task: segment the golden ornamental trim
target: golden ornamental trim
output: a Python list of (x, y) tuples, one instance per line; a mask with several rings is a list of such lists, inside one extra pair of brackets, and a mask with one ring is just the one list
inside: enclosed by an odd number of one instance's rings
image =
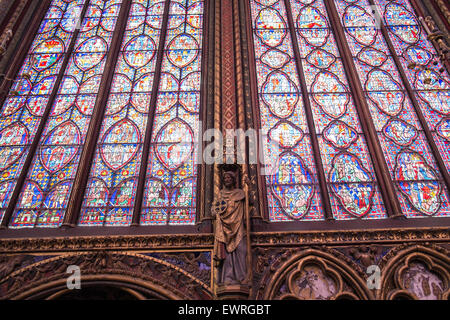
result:
[[(212, 250), (214, 242), (214, 235), (209, 234), (155, 235), (92, 236), (36, 238), (0, 239), (0, 253), (47, 252), (66, 252), (86, 250), (154, 250), (158, 251), (177, 250)], [(436, 228), (384, 229), (354, 230), (312, 231), (270, 232), (258, 232), (252, 233), (252, 246), (265, 247), (319, 245), (335, 246), (353, 244), (380, 244), (435, 242), (448, 243), (450, 239), (450, 233), (447, 227)]]
[(319, 231), (283, 232), (279, 232), (253, 233), (252, 238), (253, 246), (287, 246), (310, 245), (326, 245), (333, 246), (345, 244), (360, 244), (364, 243), (377, 244), (383, 244), (403, 242), (446, 242), (450, 241), (450, 233), (448, 227), (439, 227), (435, 228), (425, 228), (421, 229), (415, 228), (381, 229), (349, 230)]

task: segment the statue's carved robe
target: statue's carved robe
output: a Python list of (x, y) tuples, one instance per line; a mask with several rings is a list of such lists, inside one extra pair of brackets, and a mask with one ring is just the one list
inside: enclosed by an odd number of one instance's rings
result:
[(239, 189), (232, 190), (221, 190), (217, 200), (223, 200), (227, 202), (227, 209), (222, 213), (216, 216), (215, 229), (215, 255), (214, 259), (218, 261), (224, 261), (219, 271), (219, 282), (227, 284), (241, 283), (245, 280), (247, 275), (246, 260), (247, 248), (244, 239), (245, 234), (244, 217), (244, 204), (245, 194), (243, 190)]

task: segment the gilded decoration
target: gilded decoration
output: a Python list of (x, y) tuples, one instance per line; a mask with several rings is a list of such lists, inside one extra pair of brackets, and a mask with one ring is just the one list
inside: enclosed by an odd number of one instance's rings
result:
[[(47, 252), (65, 252), (87, 250), (150, 250), (203, 249), (208, 249), (212, 250), (214, 242), (214, 234), (206, 234), (156, 235), (133, 235), (111, 236), (90, 236), (68, 237), (40, 238), (0, 239), (0, 253)], [(281, 232), (253, 232), (251, 235), (253, 247), (285, 247), (315, 245), (335, 246), (340, 245), (381, 244), (392, 244), (405, 242), (412, 243), (430, 242), (445, 243), (450, 242), (450, 235), (448, 228), (404, 229), (389, 229), (326, 231), (303, 231)]]
[[(100, 252), (88, 252), (72, 253), (46, 259), (13, 271), (2, 265), (3, 274), (8, 274), (0, 280), (0, 299), (25, 299), (30, 298), (42, 292), (65, 287), (67, 279), (67, 270), (69, 266), (77, 265), (82, 271), (82, 282), (93, 282), (107, 279), (111, 281), (131, 284), (154, 291), (163, 299), (211, 299), (211, 293), (208, 285), (194, 276), (196, 272), (190, 273), (177, 265), (164, 260), (142, 254), (98, 251)], [(14, 256), (8, 256), (6, 260), (14, 261), (22, 259)]]

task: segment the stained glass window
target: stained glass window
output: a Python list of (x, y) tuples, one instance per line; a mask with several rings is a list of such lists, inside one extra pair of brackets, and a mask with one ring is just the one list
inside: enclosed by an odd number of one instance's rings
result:
[[(162, 25), (165, 7), (164, 2), (153, 1), (134, 1), (122, 47), (104, 120), (79, 225), (130, 225), (136, 198), (136, 191), (143, 155), (142, 151), (147, 125), (152, 126), (153, 131), (149, 157), (142, 212), (140, 219), (141, 225), (178, 224), (191, 224), (195, 223), (196, 197), (195, 190), (197, 175), (194, 163), (194, 132), (198, 131), (200, 100), (201, 55), (203, 18), (204, 5), (202, 1), (170, 1), (165, 41), (161, 66), (157, 64), (157, 50), (160, 44)], [(154, 85), (159, 80), (156, 108), (150, 110)], [(160, 69), (160, 79), (153, 79), (156, 69)], [(153, 121), (148, 124), (149, 114), (154, 113)]]
[[(427, 48), (431, 49), (429, 44), (422, 40), (420, 46), (408, 46), (407, 52), (398, 52), (400, 38), (409, 42), (416, 38), (418, 42), (420, 26), (413, 24), (416, 19), (412, 14), (401, 6), (393, 3), (388, 7), (389, 11), (384, 21), (377, 21), (371, 13), (372, 9), (371, 4), (365, 0), (353, 1), (349, 3), (343, 0), (335, 0), (336, 6), (341, 16), (346, 36), (366, 97), (375, 127), (389, 167), (392, 179), (396, 182), (399, 192), (399, 199), (404, 214), (409, 217), (427, 216), (431, 215), (444, 216), (449, 214), (448, 192), (441, 180), (437, 166), (412, 103), (400, 76), (399, 69), (408, 70), (406, 57), (418, 63), (431, 63), (432, 57), (430, 51), (421, 48), (426, 43)], [(379, 25), (376, 23), (385, 22), (392, 23), (393, 16), (406, 17), (403, 23), (398, 22), (395, 26), (390, 27), (391, 32), (398, 34), (390, 39), (395, 40), (396, 54), (404, 57), (402, 67), (396, 65)], [(439, 106), (444, 107), (449, 103), (441, 98)], [(448, 145), (444, 153), (448, 153)]]
[(95, 104), (106, 61), (107, 55), (121, 5), (122, 0), (110, 0), (108, 1), (91, 1), (81, 25), (81, 29), (75, 44), (75, 48), (70, 58), (55, 100), (51, 108), (50, 114), (31, 167), (21, 193), (12, 222), (10, 227), (55, 227), (61, 225), (69, 199), (80, 156)]
[(450, 170), (450, 92), (449, 75), (446, 69), (436, 57), (436, 52), (431, 43), (427, 40), (427, 36), (417, 18), (409, 1), (403, 0), (392, 1), (380, 0), (378, 3), (378, 7), (389, 32), (389, 37), (395, 47), (395, 52), (398, 56), (407, 75), (426, 120), (427, 124), (432, 132), (436, 144), (448, 170)]
[[(2, 108), (0, 122), (0, 220), (8, 206), (18, 178), (23, 168), (24, 163), (45, 111), (51, 94), (54, 89), (57, 77), (60, 71), (80, 15), (85, 0), (68, 1), (54, 0), (41, 24), (22, 67), (19, 72), (17, 77)], [(42, 202), (43, 196), (41, 190), (33, 188), (37, 193), (29, 192), (25, 200), (30, 206)], [(30, 212), (22, 217), (24, 224), (34, 224), (36, 217), (35, 212)]]
[(357, 217), (364, 217), (374, 219), (378, 219), (386, 217), (382, 200), (364, 135), (361, 128), (354, 101), (351, 95), (338, 48), (332, 31), (326, 9), (323, 0), (310, 1), (290, 1), (296, 31), (299, 41), (299, 51), (308, 93), (313, 112), (315, 126), (318, 136), (325, 173), (329, 187), (334, 218), (338, 220), (345, 220)]
[[(79, 219), (80, 226), (117, 226), (130, 225), (135, 207), (138, 180), (143, 178), (140, 168), (148, 162), (140, 223), (144, 225), (165, 224), (191, 224), (195, 223), (197, 166), (194, 162), (194, 140), (199, 128), (204, 2), (196, 0), (132, 0), (118, 58), (113, 65), (115, 69), (106, 105), (102, 106), (97, 102), (100, 85), (104, 79), (105, 67), (114, 34), (118, 32), (117, 23), (122, 7), (122, 0), (54, 1), (49, 8), (24, 64), (2, 109), (0, 141), (2, 179), (0, 186), (0, 219), (8, 207), (29, 148), (40, 124), (43, 132), (36, 138), (39, 142), (22, 186), (16, 207), (10, 220), (10, 228), (37, 227), (59, 227), (63, 222), (84, 147), (94, 113), (104, 112)], [(146, 135), (149, 135), (150, 152), (143, 152)], [(44, 125), (39, 122), (45, 113), (48, 119)]]
[[(12, 228), (60, 227), (69, 209), (80, 226), (128, 226), (135, 222), (146, 226), (195, 224), (198, 196), (199, 167), (196, 158), (200, 130), (201, 92), (205, 64), (205, 20), (207, 2), (199, 0), (52, 0), (25, 57), (24, 61), (3, 103), (0, 116), (0, 221)], [(406, 217), (450, 216), (450, 196), (446, 180), (450, 166), (450, 76), (438, 58), (410, 0), (245, 0), (249, 9), (250, 47), (255, 78), (259, 123), (264, 135), (263, 152), (269, 220), (273, 222), (365, 219), (385, 219), (394, 201)], [(75, 193), (82, 199), (80, 212), (71, 212)], [(88, 150), (92, 150), (92, 161), (79, 164)], [(390, 198), (386, 185), (396, 191), (398, 200)], [(371, 154), (380, 147), (383, 154)]]
[[(399, 68), (406, 71), (441, 155), (449, 167), (448, 118), (449, 90), (448, 75), (437, 60), (434, 48), (427, 40), (409, 2), (404, 0), (392, 1), (388, 0), (376, 1), (383, 15), (382, 22), (372, 15), (374, 4), (366, 0), (356, 1), (337, 0), (327, 4), (322, 0), (250, 0), (261, 123), (261, 127), (269, 131), (265, 147), (266, 154), (274, 153), (274, 143), (282, 150), (280, 159), (271, 175), (266, 178), (270, 221), (284, 221), (294, 218), (308, 218), (301, 209), (296, 211), (296, 204), (307, 203), (306, 210), (314, 212), (311, 199), (301, 194), (314, 194), (319, 188), (307, 188), (307, 184), (314, 185), (315, 179), (303, 179), (302, 188), (295, 186), (296, 177), (284, 167), (290, 167), (293, 172), (303, 172), (301, 168), (315, 169), (310, 149), (304, 149), (299, 158), (298, 145), (308, 138), (307, 121), (312, 121), (316, 132), (334, 219), (345, 220), (360, 217), (377, 220), (386, 217), (383, 200), (367, 145), (367, 139), (360, 124), (361, 108), (369, 108), (373, 123), (381, 146), (391, 175), (392, 182), (396, 187), (401, 208), (406, 217), (445, 216), (449, 215), (448, 194), (430, 145), (410, 97), (404, 86)], [(358, 110), (352, 97), (346, 73), (352, 67), (356, 68), (367, 101)], [(337, 43), (329, 17), (329, 10), (335, 10), (342, 20), (333, 28), (343, 28), (346, 43)], [(353, 64), (346, 69), (340, 57), (344, 46), (348, 46), (353, 57)], [(386, 23), (395, 52), (391, 52), (377, 22)], [(275, 82), (284, 84), (284, 91), (274, 92), (270, 84)], [(311, 108), (313, 120), (303, 117), (302, 100), (304, 109)], [(399, 57), (402, 65), (397, 65), (392, 53)], [(300, 86), (309, 96), (300, 95)], [(298, 53), (293, 47), (298, 42)]]
[[(448, 72), (437, 58), (436, 52), (432, 44), (427, 40), (427, 36), (413, 12), (410, 2), (405, 0), (391, 1), (380, 0), (377, 5), (383, 16), (383, 20), (389, 31), (389, 37), (404, 69), (426, 121), (427, 125), (432, 133), (435, 142), (446, 167), (450, 171), (450, 79)], [(439, 216), (450, 215), (449, 203), (450, 199), (448, 190), (443, 186), (437, 187), (437, 183), (427, 182), (422, 188), (427, 186), (436, 193), (429, 209), (423, 208), (419, 205), (411, 204), (425, 215), (434, 215)], [(412, 185), (405, 183), (402, 191), (407, 195), (411, 193)], [(434, 180), (439, 178), (438, 172), (432, 172), (425, 180)], [(426, 193), (419, 194), (418, 198), (425, 197)], [(440, 201), (441, 207), (437, 208)], [(419, 198), (416, 202), (421, 201)]]
[(203, 1), (180, 0), (170, 2), (168, 29), (161, 70), (161, 74), (153, 128), (144, 197), (140, 224), (145, 225), (155, 225), (160, 224), (183, 225), (195, 223), (197, 176), (197, 167), (194, 156), (196, 146), (195, 142), (199, 128), (201, 68), (202, 63), (203, 17), (204, 5)]
[(157, 57), (156, 53), (160, 42), (162, 23), (164, 11), (164, 2), (153, 0), (146, 1), (134, 1), (132, 5), (112, 85), (111, 91), (107, 105), (87, 188), (85, 200), (80, 219), (80, 225), (130, 225), (132, 216), (137, 183), (142, 155), (142, 151), (149, 111)]
[(258, 96), (261, 118), (261, 127), (267, 134), (267, 138), (264, 142), (265, 157), (271, 168), (267, 168), (266, 177), (268, 192), (269, 216), (271, 221), (288, 221), (293, 219), (320, 220), (324, 218), (316, 169), (312, 153), (311, 139), (304, 110), (304, 106), (299, 77), (296, 68), (292, 39), (286, 17), (286, 8), (283, 1), (251, 1), (251, 9), (257, 78)]

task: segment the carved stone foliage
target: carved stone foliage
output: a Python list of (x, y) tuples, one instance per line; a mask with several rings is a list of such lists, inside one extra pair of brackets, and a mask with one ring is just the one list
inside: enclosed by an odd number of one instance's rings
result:
[(322, 231), (280, 232), (256, 232), (252, 237), (252, 242), (254, 246), (265, 246), (269, 245), (273, 246), (328, 245), (351, 245), (359, 243), (384, 244), (388, 244), (406, 242), (422, 242), (426, 241), (435, 242), (448, 242), (450, 239), (450, 234), (447, 227), (438, 227), (440, 228), (418, 229), (402, 229), (398, 228), (394, 229), (379, 229), (357, 230)]
[(211, 287), (211, 252), (197, 252), (175, 253), (161, 253), (157, 252), (153, 253), (146, 253), (145, 255), (159, 259), (165, 261), (182, 269), (196, 278), (200, 280), (208, 286)]
[(255, 274), (258, 277), (256, 299), (289, 299), (312, 300), (359, 299), (373, 299), (373, 295), (366, 287), (362, 269), (350, 259), (338, 251), (323, 247), (319, 248), (303, 248), (283, 250), (278, 251), (258, 248), (263, 257), (256, 260), (254, 268)]
[(39, 257), (31, 255), (4, 255), (0, 257), (0, 279), (5, 278), (13, 272), (44, 259), (51, 257), (49, 256), (43, 257)]
[(376, 265), (380, 262), (384, 255), (388, 253), (391, 247), (368, 244), (368, 245), (359, 246), (355, 247), (354, 246), (335, 249), (338, 250), (358, 264), (363, 270), (367, 270), (368, 266)]
[(449, 252), (442, 247), (417, 245), (415, 246), (408, 246), (404, 245), (393, 249), (389, 254), (384, 257), (381, 264), (382, 270), (381, 289), (378, 294), (379, 299), (394, 299), (435, 300), (449, 299), (450, 291), (450, 259)]
[[(81, 282), (110, 279), (139, 286), (155, 292), (160, 296), (167, 299), (211, 299), (212, 295), (209, 286), (200, 279), (196, 278), (190, 273), (175, 265), (163, 260), (141, 254), (110, 252), (101, 251), (96, 252), (68, 254), (47, 259), (27, 266), (9, 273), (6, 277), (0, 279), (0, 299), (23, 299), (31, 297), (35, 294), (58, 286), (65, 285), (68, 276), (67, 271), (68, 267), (74, 265), (79, 267), (81, 271)], [(0, 267), (7, 271), (4, 263)], [(9, 261), (7, 256), (2, 262)]]
[(213, 234), (194, 234), (190, 235), (148, 235), (144, 236), (140, 235), (110, 236), (80, 237), (43, 238), (27, 239), (0, 239), (0, 253), (35, 252), (42, 252), (92, 250), (152, 250), (150, 249), (162, 250), (167, 249), (172, 250), (176, 249), (185, 250), (186, 248), (193, 249), (207, 249), (212, 248), (214, 239)]
[[(209, 250), (213, 248), (214, 238), (213, 234), (200, 234), (168, 235), (133, 235), (111, 236), (93, 236), (38, 238), (0, 239), (0, 253), (10, 254), (15, 253), (61, 252), (85, 250), (165, 250), (177, 250), (182, 251), (187, 248), (198, 250)], [(378, 245), (407, 242), (411, 243), (424, 241), (446, 243), (450, 243), (450, 232), (444, 227), (424, 229), (372, 229), (368, 230), (316, 231), (270, 232), (253, 232), (252, 237), (252, 246), (257, 247), (280, 247), (326, 245), (342, 245), (369, 244)]]

